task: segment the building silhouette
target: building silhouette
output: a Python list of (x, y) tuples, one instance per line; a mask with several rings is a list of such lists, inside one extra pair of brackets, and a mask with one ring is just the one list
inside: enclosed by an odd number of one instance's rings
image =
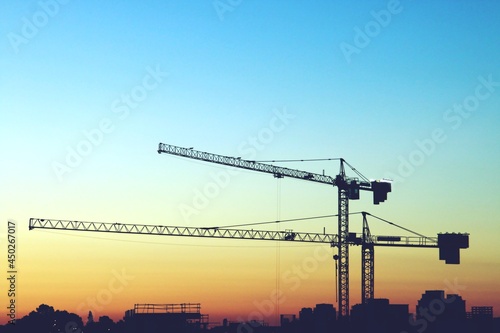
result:
[(284, 328), (289, 327), (294, 324), (297, 320), (296, 315), (294, 314), (281, 314), (280, 317), (280, 327)]
[(445, 295), (444, 290), (427, 290), (418, 302), (416, 308), (416, 319), (413, 326), (419, 327), (419, 330), (425, 329), (428, 333), (437, 332), (441, 332), (446, 329), (452, 332), (467, 332), (466, 321), (467, 317), (466, 310), (466, 303), (461, 296), (454, 294)]
[(351, 327), (353, 332), (388, 333), (399, 333), (403, 330), (409, 329), (409, 306), (406, 304), (390, 304), (389, 299), (370, 299), (364, 304), (358, 304), (353, 306), (351, 312)]
[(134, 308), (126, 311), (124, 319), (127, 329), (126, 333), (140, 333), (144, 332), (153, 333), (164, 333), (168, 332), (177, 333), (182, 333), (201, 332), (207, 329), (208, 325), (208, 315), (201, 314), (201, 305), (198, 303), (182, 303), (180, 304), (135, 304)]
[(443, 290), (427, 290), (417, 302), (416, 315), (409, 314), (409, 306), (405, 304), (390, 304), (389, 299), (370, 299), (363, 303), (352, 306), (350, 320), (338, 320), (336, 308), (331, 304), (317, 304), (314, 308), (306, 307), (301, 309), (298, 314), (284, 314), (280, 316), (280, 326), (270, 326), (263, 321), (252, 320), (243, 322), (231, 322), (226, 318), (220, 326), (209, 327), (208, 315), (202, 314), (200, 303), (164, 304), (136, 304), (133, 309), (126, 311), (124, 319), (114, 322), (109, 316), (100, 316), (96, 322), (90, 312), (85, 326), (81, 317), (73, 313), (57, 310), (50, 306), (43, 304), (27, 315), (17, 320), (15, 324), (0, 325), (0, 333), (29, 332), (45, 332), (49, 333), (68, 332), (107, 333), (132, 333), (139, 332), (155, 333), (159, 332), (192, 333), (204, 332), (209, 333), (363, 333), (440, 333), (444, 332), (463, 333), (500, 333), (500, 318), (494, 318), (493, 306), (472, 306), (470, 312), (465, 312), (465, 301), (461, 296), (453, 294), (445, 295)]
[(492, 320), (493, 318), (493, 307), (491, 306), (472, 306), (471, 308), (471, 312), (467, 314), (469, 319), (477, 321), (485, 321)]
[(313, 316), (313, 309), (311, 308), (302, 308), (299, 313), (299, 320), (303, 322), (308, 322), (312, 323), (314, 319)]
[(308, 307), (302, 308), (299, 312), (299, 317), (285, 325), (282, 325), (282, 332), (296, 333), (305, 332), (317, 333), (332, 332), (337, 328), (337, 322), (336, 318), (337, 314), (336, 310), (333, 304), (322, 303), (317, 305), (313, 308)]
[[(217, 333), (274, 333), (283, 332), (280, 327), (273, 326), (269, 326), (266, 322), (257, 320), (244, 321), (232, 322), (226, 319), (224, 319), (222, 326), (217, 326), (212, 328), (206, 332)], [(293, 324), (293, 321), (288, 323), (289, 324)]]
[(324, 303), (320, 304), (316, 304), (315, 309), (314, 307), (313, 314), (314, 328), (316, 333), (321, 333), (332, 332), (335, 326), (336, 322), (336, 310), (333, 304), (327, 304)]

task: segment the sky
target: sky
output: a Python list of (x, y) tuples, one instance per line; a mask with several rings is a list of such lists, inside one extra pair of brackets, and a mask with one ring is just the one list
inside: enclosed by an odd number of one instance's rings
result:
[[(349, 204), (351, 212), (366, 211), (430, 237), (443, 232), (470, 232), (470, 248), (461, 252), (461, 265), (444, 265), (435, 249), (376, 248), (375, 296), (410, 305), (411, 313), (424, 290), (438, 289), (461, 294), (469, 306), (494, 305), (497, 317), (500, 313), (499, 204), (500, 133), (500, 39), (499, 3), (492, 1), (260, 1), (230, 0), (117, 2), (45, 0), (0, 3), (0, 146), (0, 232), (3, 275), (7, 275), (7, 220), (16, 223), (16, 311), (19, 318), (43, 303), (79, 314), (109, 315), (116, 321), (136, 303), (199, 303), (213, 321), (261, 318), (274, 324), (278, 313), (297, 313), (302, 308), (335, 301), (334, 249), (321, 245), (271, 242), (27, 230), (30, 217), (110, 222), (190, 226), (221, 226), (337, 214), (337, 189), (315, 183), (238, 170), (157, 153), (159, 142), (253, 160), (320, 159), (324, 161), (285, 163), (287, 167), (335, 176), (339, 169), (338, 161), (327, 159), (341, 157), (369, 179), (391, 178), (393, 185), (387, 201), (375, 207), (369, 192)], [(265, 229), (337, 233), (336, 217), (260, 226)], [(360, 302), (360, 248), (351, 247), (351, 305)], [(369, 221), (372, 235), (403, 235), (407, 233), (374, 219)], [(0, 279), (2, 310), (10, 303), (7, 279)], [(359, 214), (350, 217), (350, 230), (360, 232), (363, 223)], [(9, 319), (2, 313), (0, 324)]]

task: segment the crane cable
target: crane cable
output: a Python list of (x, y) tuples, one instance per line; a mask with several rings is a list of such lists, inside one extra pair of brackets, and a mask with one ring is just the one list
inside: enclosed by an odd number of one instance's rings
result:
[(272, 163), (291, 162), (301, 162), (320, 161), (339, 160), (341, 160), (341, 158), (319, 158), (315, 159), (296, 159), (276, 160), (261, 160), (255, 161), (253, 162), (262, 163)]
[(335, 303), (338, 303), (338, 274), (337, 276), (338, 269), (337, 258), (336, 260), (334, 255), (335, 267), (335, 280), (334, 278), (335, 284)]
[(373, 217), (379, 220), (389, 224), (396, 227), (423, 238), (433, 241), (435, 241), (436, 240), (432, 238), (416, 232), (407, 228), (401, 226), (395, 223), (384, 219), (377, 216), (371, 214), (367, 212), (365, 212), (365, 214)]
[[(228, 228), (248, 226), (258, 225), (271, 224), (275, 223), (276, 224), (283, 223), (300, 221), (325, 218), (338, 217), (339, 214), (332, 214), (328, 215), (324, 215), (308, 217), (304, 217), (289, 219), (280, 220), (279, 217), (277, 220), (271, 221), (258, 222), (241, 224), (212, 227), (213, 228)], [(351, 212), (347, 215), (365, 214), (384, 222), (391, 225), (423, 238), (434, 241), (435, 239), (432, 238), (419, 233), (412, 230), (404, 227), (395, 223), (379, 217), (367, 212)]]
[(294, 159), (272, 160), (263, 160), (255, 161), (253, 162), (262, 163), (276, 163), (297, 162), (307, 162), (326, 161), (339, 160), (343, 161), (340, 163), (345, 163), (348, 167), (362, 179), (368, 182), (370, 182), (370, 180), (362, 174), (355, 168), (350, 164), (342, 158), (317, 158), (313, 159)]
[(370, 182), (370, 180), (362, 174), (355, 168), (346, 161), (344, 159), (343, 161), (352, 171), (356, 173), (359, 177), (368, 182)]
[[(332, 214), (328, 215), (324, 215), (308, 217), (305, 217), (289, 219), (269, 221), (260, 222), (246, 223), (242, 224), (228, 225), (223, 226), (211, 227), (209, 228), (230, 228), (248, 226), (260, 225), (278, 223), (294, 222), (299, 221), (315, 219), (329, 218), (334, 217), (338, 217), (339, 214)], [(361, 214), (363, 212), (351, 212), (353, 213), (349, 213), (349, 215)]]
[[(281, 271), (280, 266), (281, 242), (276, 242), (276, 287), (275, 285), (276, 290), (275, 297), (276, 319), (279, 324), (280, 307), (279, 306), (280, 284), (280, 276)], [(277, 180), (277, 221), (281, 220), (281, 183), (280, 178), (276, 178)], [(279, 221), (276, 225), (276, 231), (280, 231), (280, 226)]]

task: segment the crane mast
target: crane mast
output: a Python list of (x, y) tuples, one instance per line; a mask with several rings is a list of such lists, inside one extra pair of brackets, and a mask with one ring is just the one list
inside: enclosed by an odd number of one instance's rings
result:
[(366, 217), (367, 213), (362, 211), (363, 221), (362, 245), (361, 266), (362, 281), (361, 284), (362, 288), (361, 292), (362, 298), (362, 304), (366, 304), (369, 299), (374, 299), (374, 262), (375, 258), (374, 253), (374, 246), (373, 241)]
[(349, 245), (348, 241), (349, 235), (349, 196), (344, 167), (342, 159), (339, 175), (338, 174), (336, 183), (338, 188), (338, 233), (339, 237), (338, 252), (338, 285), (338, 299), (339, 315), (345, 317), (349, 316)]
[(340, 159), (340, 169), (339, 173), (335, 178), (330, 176), (293, 169), (247, 160), (237, 157), (226, 156), (194, 150), (193, 148), (185, 148), (168, 144), (159, 143), (158, 149), (158, 153), (164, 153), (239, 168), (272, 174), (277, 178), (289, 177), (299, 179), (321, 183), (338, 187), (338, 234), (339, 240), (336, 245), (338, 252), (338, 269), (339, 317), (349, 317), (349, 245), (348, 241), (349, 235), (349, 199), (359, 199), (359, 190), (373, 191), (375, 205), (386, 200), (387, 193), (391, 191), (391, 184), (387, 182), (375, 182), (361, 181), (357, 178), (348, 178), (345, 173), (345, 164), (347, 164), (344, 159)]

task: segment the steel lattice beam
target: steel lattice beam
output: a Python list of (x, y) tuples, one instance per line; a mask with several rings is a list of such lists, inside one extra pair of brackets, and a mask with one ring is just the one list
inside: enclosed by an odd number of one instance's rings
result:
[(338, 280), (339, 302), (339, 317), (349, 317), (349, 203), (347, 190), (339, 187), (338, 194), (339, 198), (338, 203), (338, 209), (339, 213), (338, 218), (338, 226), (339, 244), (337, 245), (338, 249)]
[(29, 222), (29, 230), (37, 228), (63, 230), (86, 231), (133, 234), (175, 236), (200, 237), (219, 238), (246, 239), (282, 241), (291, 241), (315, 243), (326, 243), (335, 246), (338, 244), (338, 236), (334, 234), (322, 234), (302, 232), (284, 231), (254, 230), (215, 228), (191, 227), (150, 225), (131, 224), (96, 222), (89, 222), (65, 220), (58, 220), (31, 218)]
[[(332, 246), (338, 246), (338, 235), (334, 234), (325, 234), (302, 232), (297, 232), (290, 230), (278, 231), (243, 229), (193, 227), (151, 225), (99, 222), (91, 222), (70, 220), (30, 218), (29, 223), (29, 229), (48, 229), (65, 231), (84, 231), (129, 234), (177, 236), (215, 238), (282, 241), (290, 241), (328, 244)], [(391, 236), (391, 238), (397, 238), (401, 241), (385, 240), (389, 236), (372, 236), (375, 246), (411, 247), (430, 248), (437, 248), (437, 240), (428, 238), (418, 237)], [(356, 237), (350, 238), (349, 245), (361, 245), (361, 240), (362, 234), (356, 234)], [(383, 239), (377, 241), (378, 238)]]
[(367, 212), (362, 212), (363, 220), (362, 248), (361, 271), (362, 277), (361, 286), (362, 300), (362, 304), (364, 304), (369, 300), (374, 298), (374, 288), (375, 290), (374, 281), (374, 258), (374, 240), (371, 234), (366, 216), (367, 216)]
[(255, 171), (273, 174), (277, 177), (288, 177), (316, 182), (335, 186), (335, 178), (330, 176), (293, 169), (271, 165), (243, 159), (235, 157), (226, 156), (199, 151), (189, 148), (185, 148), (167, 144), (160, 143), (158, 149), (158, 153), (164, 153), (204, 161), (234, 167)]
[(110, 233), (150, 235), (175, 236), (234, 239), (261, 240), (318, 243), (328, 244), (333, 247), (337, 247), (339, 255), (339, 270), (340, 274), (338, 282), (340, 293), (339, 303), (340, 317), (345, 319), (349, 313), (349, 273), (348, 269), (349, 257), (349, 246), (356, 245), (362, 245), (362, 303), (374, 297), (374, 246), (438, 248), (438, 242), (436, 238), (422, 237), (392, 236), (374, 236), (370, 234), (365, 214), (363, 214), (363, 234), (348, 233), (348, 205), (347, 194), (345, 190), (339, 190), (339, 209), (342, 213), (339, 217), (339, 235), (322, 233), (296, 232), (291, 230), (279, 231), (243, 229), (171, 226), (113, 223), (33, 218), (29, 219), (29, 229), (47, 229), (73, 231), (84, 231)]
[(363, 244), (362, 247), (362, 304), (364, 304), (370, 299), (374, 299), (374, 258), (374, 248), (373, 244)]

